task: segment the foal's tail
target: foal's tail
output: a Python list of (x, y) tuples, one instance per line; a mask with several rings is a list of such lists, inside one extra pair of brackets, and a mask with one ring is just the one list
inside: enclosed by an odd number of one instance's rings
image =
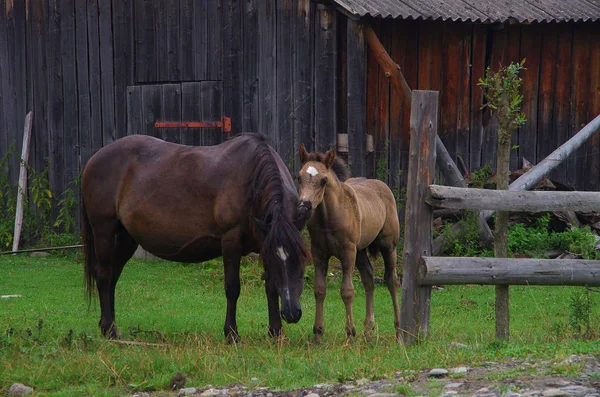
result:
[(373, 260), (377, 259), (380, 253), (380, 249), (376, 242), (374, 242), (370, 244), (367, 249), (368, 253)]
[(93, 289), (95, 284), (94, 273), (95, 254), (94, 243), (94, 238), (90, 222), (88, 218), (84, 200), (82, 198), (81, 203), (81, 221), (82, 241), (84, 253), (84, 280), (88, 302), (91, 302), (93, 294)]

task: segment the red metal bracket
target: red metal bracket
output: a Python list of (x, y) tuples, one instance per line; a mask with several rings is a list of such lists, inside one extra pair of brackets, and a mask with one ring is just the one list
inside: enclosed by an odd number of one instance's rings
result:
[(231, 132), (231, 117), (223, 117), (222, 121), (210, 122), (171, 122), (167, 121), (159, 122), (155, 122), (155, 127), (158, 128), (221, 128), (223, 132)]

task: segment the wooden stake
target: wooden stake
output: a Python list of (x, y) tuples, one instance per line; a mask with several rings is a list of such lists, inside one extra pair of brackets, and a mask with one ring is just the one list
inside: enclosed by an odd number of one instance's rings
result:
[(21, 234), (23, 218), (23, 205), (27, 192), (27, 165), (29, 154), (29, 147), (32, 125), (33, 112), (31, 110), (26, 116), (24, 126), (24, 134), (22, 148), (20, 171), (18, 185), (18, 190), (16, 210), (14, 231), (12, 251), (17, 251), (19, 245)]

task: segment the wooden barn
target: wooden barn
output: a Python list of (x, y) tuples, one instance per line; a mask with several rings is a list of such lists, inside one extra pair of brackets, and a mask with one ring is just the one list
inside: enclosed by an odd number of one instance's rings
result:
[[(140, 132), (187, 144), (216, 144), (241, 131), (259, 131), (265, 134), (291, 169), (298, 169), (297, 147), (301, 143), (320, 150), (334, 147), (350, 162), (353, 174), (384, 178), (402, 197), (409, 131), (407, 110), (370, 51), (364, 34), (371, 27), (388, 53), (400, 67), (411, 89), (440, 90), (440, 135), (452, 155), (469, 172), (494, 161), (496, 128), (489, 110), (482, 110), (483, 96), (477, 82), (487, 68), (526, 58), (523, 91), (527, 123), (514, 135), (513, 168), (519, 168), (522, 156), (535, 164), (600, 113), (600, 3), (596, 0), (543, 1), (407, 0), (335, 0), (0, 0), (0, 158), (12, 144), (20, 152), (24, 117), (29, 110), (34, 110), (31, 165), (39, 171), (49, 162), (49, 180), (56, 197), (78, 176), (89, 157), (98, 149), (120, 137)], [(600, 189), (600, 137), (596, 137), (556, 171), (552, 178), (582, 190)], [(14, 160), (7, 168), (12, 182), (17, 181), (18, 161)], [(174, 122), (177, 128), (156, 128), (156, 123)]]

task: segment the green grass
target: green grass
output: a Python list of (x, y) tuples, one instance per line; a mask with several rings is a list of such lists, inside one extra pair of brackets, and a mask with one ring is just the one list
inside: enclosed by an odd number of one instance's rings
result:
[[(442, 291), (433, 290), (430, 338), (426, 342), (407, 348), (395, 342), (389, 293), (382, 284), (376, 287), (375, 313), (378, 327), (373, 338), (367, 341), (360, 337), (349, 343), (345, 341), (343, 304), (339, 295), (339, 277), (330, 277), (325, 305), (325, 336), (322, 345), (311, 344), (314, 309), (311, 267), (302, 298), (304, 316), (298, 324), (284, 325), (287, 338), (279, 343), (267, 337), (266, 299), (259, 264), (246, 261), (242, 268), (242, 292), (238, 304), (238, 327), (244, 342), (238, 345), (226, 345), (223, 334), (226, 301), (220, 260), (193, 266), (167, 262), (132, 261), (126, 266), (117, 288), (116, 307), (117, 322), (125, 339), (163, 343), (162, 347), (118, 345), (103, 339), (98, 330), (99, 308), (94, 302), (89, 311), (83, 289), (82, 264), (77, 256), (33, 258), (21, 255), (0, 257), (0, 295), (21, 294), (22, 298), (0, 299), (0, 393), (6, 392), (13, 383), (20, 382), (34, 387), (37, 395), (120, 395), (146, 390), (167, 390), (170, 378), (178, 372), (187, 375), (187, 386), (221, 386), (239, 383), (251, 386), (287, 389), (362, 378), (374, 379), (393, 375), (396, 371), (465, 365), (473, 366), (490, 360), (499, 361), (513, 357), (560, 361), (571, 354), (598, 352), (600, 344), (597, 340), (582, 340), (570, 327), (571, 296), (583, 288), (563, 287), (511, 287), (511, 343), (494, 341), (494, 288), (490, 286), (448, 286)], [(364, 316), (364, 291), (356, 276), (355, 322), (360, 335)], [(598, 304), (592, 306), (592, 329), (598, 329)], [(567, 374), (577, 372), (577, 368), (555, 368)], [(468, 348), (454, 347), (451, 342), (466, 344)], [(599, 299), (592, 293), (593, 303)]]

